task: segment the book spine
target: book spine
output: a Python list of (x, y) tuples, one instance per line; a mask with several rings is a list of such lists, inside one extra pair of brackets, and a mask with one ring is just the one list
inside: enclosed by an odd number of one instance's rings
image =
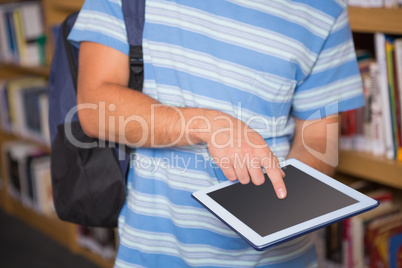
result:
[(27, 65), (37, 65), (46, 64), (45, 53), (45, 32), (42, 18), (43, 18), (41, 11), (41, 6), (39, 2), (29, 2), (21, 6), (22, 22), (23, 27), (24, 31), (24, 35), (27, 46), (27, 57), (25, 60)]
[(8, 43), (9, 43), (7, 31), (7, 26), (6, 28), (7, 23), (6, 19), (5, 14), (1, 7), (0, 8), (0, 61), (4, 62), (8, 62), (10, 53), (11, 53), (8, 48), (9, 48)]
[(384, 7), (390, 8), (397, 7), (398, 5), (398, 0), (384, 0)]
[(398, 160), (402, 162), (402, 38), (400, 38), (395, 40), (394, 44), (395, 50), (395, 74), (396, 80), (397, 90), (399, 97), (399, 123), (401, 127), (401, 131), (400, 135), (401, 139), (401, 144), (399, 145), (398, 152)]
[(393, 141), (394, 148), (394, 152), (395, 158), (397, 155), (397, 150), (399, 146), (398, 137), (397, 117), (397, 113), (396, 104), (397, 98), (395, 94), (395, 86), (393, 56), (394, 47), (393, 43), (393, 39), (389, 37), (386, 37), (386, 47), (387, 67), (388, 81), (388, 85), (390, 100), (391, 118)]
[(18, 48), (18, 54), (19, 64), (23, 65), (25, 64), (26, 54), (26, 45), (24, 36), (24, 32), (22, 22), (21, 8), (17, 8), (13, 10), (13, 18), (16, 41), (16, 44)]
[(13, 62), (18, 62), (18, 51), (17, 42), (15, 34), (14, 24), (12, 11), (8, 11), (5, 13), (7, 28), (7, 32), (9, 43), (8, 41), (8, 46), (11, 53), (10, 54), (10, 61)]
[(388, 79), (387, 68), (386, 56), (385, 49), (385, 35), (381, 33), (375, 33), (375, 46), (377, 59), (379, 70), (379, 83), (381, 91), (381, 95), (383, 111), (383, 117), (385, 140), (385, 145), (386, 157), (389, 159), (394, 159), (395, 156), (394, 151), (391, 114), (390, 105), (390, 100), (387, 77)]
[(385, 152), (385, 139), (384, 134), (383, 111), (383, 106), (381, 92), (379, 82), (379, 70), (378, 63), (374, 62), (370, 64), (370, 77), (371, 99), (370, 105), (371, 121), (372, 150), (373, 154), (378, 155), (383, 155)]
[(393, 46), (392, 55), (393, 78), (393, 79), (395, 103), (395, 116), (396, 132), (395, 132), (397, 136), (396, 140), (397, 142), (396, 152), (396, 156), (398, 160), (401, 159), (402, 161), (402, 132), (401, 119), (401, 115), (400, 98), (398, 81), (399, 79), (397, 73), (396, 59), (395, 50), (395, 46)]

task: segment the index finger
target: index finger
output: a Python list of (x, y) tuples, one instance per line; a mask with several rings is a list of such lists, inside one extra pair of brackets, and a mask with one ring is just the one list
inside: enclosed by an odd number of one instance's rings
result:
[(270, 155), (272, 156), (263, 158), (261, 163), (265, 170), (273, 186), (277, 196), (279, 199), (283, 199), (287, 196), (287, 192), (285, 184), (283, 178), (285, 175), (283, 171), (280, 167), (278, 159), (274, 156), (272, 152), (271, 151)]

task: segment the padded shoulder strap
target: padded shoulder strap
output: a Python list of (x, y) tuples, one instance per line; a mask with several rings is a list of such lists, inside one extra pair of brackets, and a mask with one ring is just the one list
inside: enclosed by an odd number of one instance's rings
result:
[(75, 13), (70, 14), (63, 22), (60, 27), (60, 31), (62, 36), (58, 38), (62, 38), (69, 67), (71, 79), (74, 87), (75, 93), (77, 93), (77, 88), (78, 66), (78, 57), (77, 53), (74, 53), (74, 48), (72, 44), (68, 41), (68, 36), (78, 16), (79, 12), (75, 12)]
[(145, 0), (122, 0), (122, 8), (126, 27), (128, 42), (130, 46), (129, 59), (130, 68), (130, 72), (129, 87), (138, 91), (142, 91), (143, 81), (143, 64), (142, 41), (143, 31), (145, 12)]
[(122, 0), (122, 8), (126, 26), (128, 42), (131, 46), (142, 46), (142, 39), (144, 22), (145, 12), (145, 0)]

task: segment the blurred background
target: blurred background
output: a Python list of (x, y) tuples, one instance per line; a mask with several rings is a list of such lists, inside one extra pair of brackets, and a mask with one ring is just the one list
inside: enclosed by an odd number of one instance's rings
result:
[[(47, 90), (50, 64), (60, 24), (66, 16), (80, 9), (84, 0), (55, 0), (21, 1), (0, 0), (0, 267), (112, 267), (118, 244), (117, 229), (89, 228), (61, 221), (56, 216), (53, 205), (50, 166), (50, 140), (47, 120), (49, 104)], [(342, 114), (342, 134), (340, 138), (340, 158), (336, 178), (352, 187), (381, 201), (380, 208), (319, 230), (314, 235), (317, 244), (320, 267), (402, 267), (402, 47), (402, 15), (401, 0), (348, 0), (349, 16), (364, 86), (366, 104), (363, 108)]]

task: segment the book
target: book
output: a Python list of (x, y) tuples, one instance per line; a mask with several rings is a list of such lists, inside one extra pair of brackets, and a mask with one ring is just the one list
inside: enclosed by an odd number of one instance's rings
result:
[(34, 66), (46, 64), (46, 57), (45, 45), (46, 39), (45, 30), (41, 8), (41, 3), (38, 1), (18, 2), (8, 4), (0, 4), (0, 61), (5, 62), (18, 64), (26, 66)]
[(41, 134), (45, 143), (49, 145), (51, 144), (50, 137), (49, 123), (48, 119), (49, 113), (49, 98), (48, 94), (43, 94), (39, 96), (39, 103), (40, 111), (39, 109), (40, 124)]
[(21, 63), (24, 65), (42, 65), (46, 64), (45, 42), (45, 30), (43, 20), (43, 15), (41, 11), (41, 6), (40, 2), (25, 2), (19, 7), (21, 15), (25, 44), (26, 54)]
[(389, 254), (390, 253), (389, 246), (390, 238), (397, 234), (402, 233), (402, 213), (399, 213), (374, 221), (368, 225), (368, 244), (370, 249), (370, 253), (369, 262), (370, 267), (390, 267)]
[(15, 37), (15, 45), (17, 46), (18, 50), (18, 57), (19, 61), (18, 63), (23, 65), (25, 64), (24, 60), (27, 56), (27, 52), (25, 40), (24, 35), (24, 31), (22, 23), (22, 17), (20, 8), (15, 8), (12, 12), (13, 21), (14, 25)]
[(356, 110), (348, 110), (350, 111), (346, 111), (341, 114), (341, 131), (340, 144), (340, 148), (344, 150), (353, 150), (354, 148), (354, 143), (353, 145), (355, 135), (356, 133)]
[(389, 240), (389, 267), (392, 268), (402, 267), (402, 233), (398, 233), (396, 234), (391, 236)]
[(0, 80), (0, 129), (3, 131), (7, 132), (11, 132), (11, 121), (9, 113), (8, 94), (6, 88), (6, 81), (2, 80)]
[(2, 145), (2, 150), (4, 159), (5, 159), (6, 174), (9, 184), (8, 191), (11, 197), (22, 202), (22, 204), (28, 207), (32, 206), (32, 200), (29, 193), (30, 192), (29, 185), (26, 172), (27, 166), (27, 157), (30, 155), (35, 155), (41, 152), (40, 147), (21, 141), (10, 141), (12, 142), (7, 142)]
[(391, 8), (398, 7), (399, 3), (398, 0), (384, 0), (384, 7), (389, 8)]
[(13, 133), (17, 134), (21, 134), (24, 127), (24, 115), (22, 111), (24, 106), (21, 93), (23, 89), (37, 87), (46, 87), (47, 83), (45, 79), (41, 77), (27, 77), (23, 78), (10, 80), (7, 84), (7, 90), (9, 107), (9, 111), (11, 122), (11, 128)]
[(342, 254), (343, 256), (342, 247), (343, 232), (342, 229), (342, 223), (336, 223), (329, 226), (325, 230), (326, 251), (325, 249), (326, 256), (325, 254), (326, 259), (332, 261), (332, 262), (341, 264), (342, 262)]
[(380, 202), (380, 206), (376, 209), (360, 215), (351, 218), (351, 234), (353, 257), (353, 263), (352, 267), (364, 267), (365, 263), (365, 256), (369, 256), (368, 242), (368, 238), (365, 237), (366, 232), (367, 234), (368, 225), (375, 220), (384, 217), (398, 213), (400, 211), (400, 207), (396, 205), (389, 202), (381, 203)]
[(37, 212), (49, 216), (55, 216), (55, 210), (53, 202), (53, 197), (51, 179), (50, 160), (50, 156), (45, 154), (31, 159), (30, 172), (32, 175), (34, 195), (34, 207)]
[[(395, 76), (397, 80), (396, 83), (397, 90), (399, 95), (399, 123), (401, 126), (401, 133), (402, 131), (402, 38), (396, 38), (394, 42), (395, 52), (394, 57), (395, 55), (395, 61), (394, 59), (395, 65), (395, 69), (394, 67), (395, 72)], [(402, 150), (401, 146), (399, 146), (398, 151), (398, 160), (402, 162)], [(402, 133), (399, 134), (402, 136)]]
[(385, 154), (388, 159), (395, 159), (393, 131), (392, 124), (391, 106), (389, 90), (388, 85), (388, 78), (386, 50), (385, 48), (386, 42), (385, 34), (381, 33), (375, 33), (375, 43), (376, 57), (378, 64), (378, 79), (381, 93), (382, 107), (384, 107), (382, 114), (383, 118), (383, 123), (385, 139)]
[(370, 75), (370, 80), (369, 82), (371, 90), (371, 98), (369, 104), (370, 113), (371, 117), (371, 128), (372, 146), (371, 148), (374, 155), (385, 155), (385, 142), (384, 123), (383, 106), (382, 95), (379, 83), (379, 67), (376, 62), (372, 62), (369, 69)]
[(42, 122), (42, 109), (45, 109), (47, 107), (42, 107), (41, 98), (43, 95), (46, 99), (48, 96), (48, 92), (47, 87), (40, 86), (40, 87), (25, 88), (21, 90), (22, 105), (21, 109), (22, 119), (20, 132), (22, 136), (30, 137), (36, 140), (45, 142), (44, 124), (48, 122)]
[(9, 49), (9, 39), (5, 12), (4, 10), (0, 8), (0, 61), (2, 62), (6, 62), (10, 61), (9, 56), (11, 53)]
[(394, 67), (393, 60), (393, 55), (394, 49), (393, 38), (387, 35), (385, 45), (386, 51), (387, 71), (389, 96), (390, 104), (389, 108), (391, 109), (391, 123), (393, 143), (394, 156), (398, 155), (397, 154), (397, 149), (399, 146), (398, 136), (397, 118), (397, 114), (396, 103), (398, 99), (395, 89)]

